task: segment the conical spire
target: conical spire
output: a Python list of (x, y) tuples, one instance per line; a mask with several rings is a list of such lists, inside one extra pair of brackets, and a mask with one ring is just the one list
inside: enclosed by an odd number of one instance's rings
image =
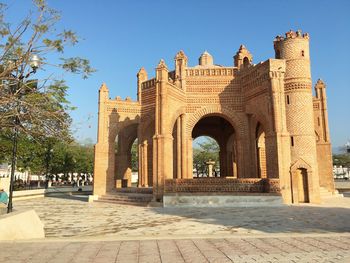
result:
[(157, 69), (162, 69), (163, 68), (167, 69), (167, 65), (166, 65), (164, 60), (162, 59), (161, 59), (157, 67)]
[(102, 91), (107, 91), (108, 93), (109, 90), (106, 84), (107, 83), (102, 83), (102, 84), (99, 90)]

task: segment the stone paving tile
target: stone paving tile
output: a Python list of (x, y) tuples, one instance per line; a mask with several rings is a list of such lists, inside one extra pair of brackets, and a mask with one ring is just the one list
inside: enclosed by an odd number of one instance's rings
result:
[(156, 240), (147, 240), (149, 241), (144, 241), (140, 243), (139, 254), (140, 252), (139, 258), (139, 262), (142, 263), (160, 263), (161, 261), (161, 259), (159, 253), (158, 245)]
[(181, 252), (184, 260), (185, 262), (198, 263), (202, 263), (209, 262), (198, 248), (193, 241), (194, 240), (175, 240), (175, 242), (177, 245), (177, 246)]
[(183, 257), (181, 253), (174, 240), (161, 240), (156, 243), (158, 243), (160, 258), (161, 258), (161, 262), (166, 263), (170, 263), (185, 262)]
[[(31, 242), (0, 242), (0, 262), (53, 263), (92, 262), (96, 263), (111, 262), (152, 262), (220, 262), (279, 262), (331, 262), (350, 263), (350, 198), (327, 200), (331, 203), (316, 206), (308, 205), (271, 208), (150, 208), (98, 203), (89, 203), (63, 198), (49, 198), (15, 201), (15, 209), (34, 208), (45, 225), (47, 240)], [(118, 240), (127, 238), (135, 240)]]
[[(296, 244), (300, 239), (299, 237), (269, 238), (253, 238), (210, 239), (195, 239), (161, 240), (121, 241), (95, 241), (83, 242), (79, 241), (75, 242), (67, 241), (51, 242), (39, 241), (31, 243), (27, 242), (20, 242), (0, 243), (0, 262), (12, 263), (23, 262), (31, 263), (38, 262), (42, 263), (51, 262), (67, 263), (78, 262), (92, 262), (96, 263), (125, 262), (131, 263), (142, 262), (202, 262), (216, 262), (220, 263), (227, 262), (276, 262), (280, 263), (287, 262), (307, 262), (328, 263), (333, 262), (346, 263), (350, 263), (350, 244), (343, 242), (340, 248), (339, 242), (340, 238), (334, 239), (331, 237), (324, 236), (322, 237), (303, 237), (303, 243), (307, 248), (308, 252), (300, 252), (299, 248), (293, 245), (288, 253), (281, 251), (278, 247), (282, 239), (287, 244)], [(238, 243), (242, 245), (247, 244), (246, 254), (236, 253), (242, 249), (234, 245)], [(260, 246), (263, 241), (266, 245), (260, 250), (255, 248), (254, 246)], [(261, 250), (270, 249), (268, 254), (261, 251)], [(327, 243), (328, 250), (321, 249)], [(250, 247), (249, 244), (255, 244)]]
[(132, 237), (138, 237), (177, 236), (181, 237), (205, 235), (210, 236), (215, 235), (219, 236), (228, 235), (249, 235), (283, 233), (350, 233), (350, 225), (347, 220), (350, 216), (350, 198), (331, 198), (338, 205), (332, 207), (328, 204), (319, 205), (287, 206), (276, 208), (267, 207), (255, 208), (152, 208), (100, 203), (89, 203), (77, 200), (71, 200), (64, 196), (59, 197), (47, 197), (38, 199), (15, 201), (14, 207), (19, 210), (34, 208), (45, 225), (46, 236), (52, 238), (71, 238), (121, 237), (125, 236)]
[(224, 263), (227, 262), (231, 262), (231, 260), (221, 251), (214, 246), (212, 244), (209, 240), (199, 239), (195, 239), (197, 240), (193, 240), (197, 247), (200, 249), (202, 253), (209, 262), (220, 262)]

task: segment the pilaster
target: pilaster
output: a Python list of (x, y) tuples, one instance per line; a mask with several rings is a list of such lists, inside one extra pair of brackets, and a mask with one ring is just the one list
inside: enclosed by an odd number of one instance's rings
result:
[(269, 134), (266, 134), (265, 138), (266, 142), (266, 153), (268, 156), (266, 165), (267, 171), (268, 178), (280, 178), (280, 189), (285, 203), (292, 203), (291, 182), (289, 169), (291, 164), (290, 149), (290, 136), (287, 130), (286, 119), (284, 85), (284, 79), (285, 65), (284, 61), (270, 61), (270, 74), (269, 72), (271, 87), (270, 92), (271, 100), (271, 105), (274, 122), (274, 131)]

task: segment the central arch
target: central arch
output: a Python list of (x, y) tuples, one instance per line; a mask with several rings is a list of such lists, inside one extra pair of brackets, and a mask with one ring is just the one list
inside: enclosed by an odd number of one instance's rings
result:
[(203, 107), (192, 114), (187, 122), (186, 129), (187, 136), (190, 137), (193, 129), (196, 124), (197, 124), (199, 120), (208, 115), (215, 115), (223, 118), (229, 122), (232, 126), (236, 132), (236, 139), (239, 140), (243, 137), (245, 130), (242, 128), (246, 126), (244, 125), (242, 119), (237, 113), (235, 114), (229, 109), (222, 107), (219, 105), (213, 105), (211, 106)]
[(237, 161), (234, 157), (236, 156), (232, 154), (235, 152), (234, 145), (235, 145), (234, 140), (231, 139), (235, 137), (235, 131), (233, 127), (230, 122), (226, 120), (226, 118), (222, 117), (222, 114), (216, 114), (212, 113), (205, 116), (199, 120), (193, 128), (191, 136), (195, 139), (201, 136), (208, 136), (214, 139), (218, 143), (219, 147), (219, 157), (220, 177), (232, 177), (234, 174), (233, 166), (234, 167), (233, 163), (237, 163)]

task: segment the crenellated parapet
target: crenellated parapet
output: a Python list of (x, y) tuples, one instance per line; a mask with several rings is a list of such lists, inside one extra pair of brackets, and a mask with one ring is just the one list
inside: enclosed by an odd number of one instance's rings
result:
[(156, 80), (157, 79), (153, 78), (148, 80), (143, 82), (142, 81), (141, 87), (142, 85), (142, 90), (148, 89), (155, 86)]
[(307, 39), (307, 41), (310, 37), (308, 33), (302, 33), (302, 31), (301, 30), (293, 31), (291, 30), (285, 33), (285, 37), (281, 36), (282, 35), (277, 35), (275, 38), (274, 42), (284, 41), (285, 40), (299, 38)]

